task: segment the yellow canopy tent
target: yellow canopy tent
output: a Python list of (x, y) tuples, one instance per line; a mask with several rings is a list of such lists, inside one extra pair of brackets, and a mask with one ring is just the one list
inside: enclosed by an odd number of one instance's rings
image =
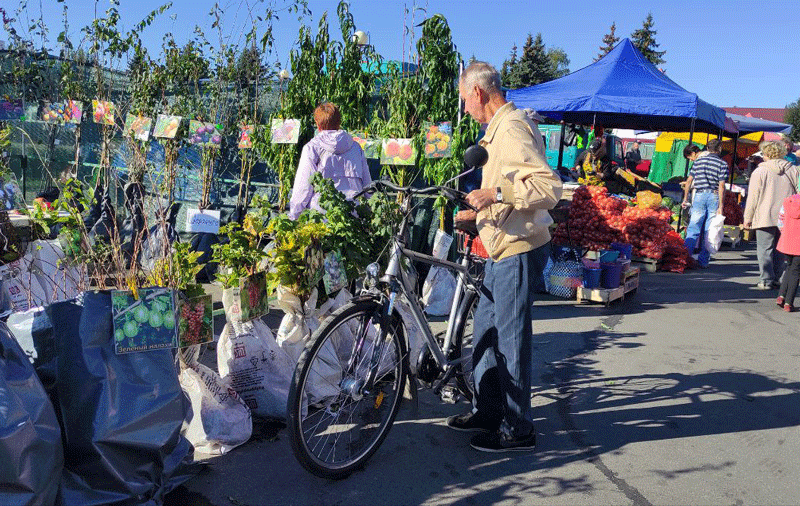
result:
[[(661, 183), (676, 177), (684, 177), (685, 169), (685, 160), (683, 156), (683, 149), (688, 143), (689, 133), (683, 132), (663, 132), (656, 139), (654, 154), (648, 179), (656, 183)], [(765, 132), (757, 132), (740, 136), (737, 145), (737, 160), (741, 162), (758, 150), (758, 144), (762, 139)], [(700, 147), (704, 147), (710, 139), (718, 139), (719, 135), (695, 132), (692, 137), (692, 142)], [(730, 165), (731, 161), (730, 154), (733, 150), (734, 138), (722, 136), (722, 151), (729, 154), (724, 157)]]

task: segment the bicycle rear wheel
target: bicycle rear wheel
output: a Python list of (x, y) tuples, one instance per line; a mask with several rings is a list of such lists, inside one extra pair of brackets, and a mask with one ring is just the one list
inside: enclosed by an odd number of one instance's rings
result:
[[(400, 407), (408, 369), (408, 354), (399, 318), (392, 318), (382, 340), (381, 317), (382, 305), (377, 301), (368, 300), (355, 302), (342, 307), (324, 321), (299, 359), (289, 394), (287, 410), (288, 430), (293, 451), (302, 466), (315, 475), (331, 479), (343, 479), (364, 464), (376, 451), (388, 433)], [(365, 391), (362, 387), (368, 376), (373, 353), (378, 357), (377, 375), (372, 389)]]
[(471, 401), (473, 397), (474, 387), (474, 376), (472, 360), (473, 344), (473, 320), (474, 314), (479, 298), (478, 294), (474, 292), (469, 292), (461, 304), (461, 308), (459, 312), (461, 316), (455, 331), (453, 351), (451, 355), (451, 359), (460, 359), (461, 361), (457, 368), (455, 377), (457, 386), (466, 399)]

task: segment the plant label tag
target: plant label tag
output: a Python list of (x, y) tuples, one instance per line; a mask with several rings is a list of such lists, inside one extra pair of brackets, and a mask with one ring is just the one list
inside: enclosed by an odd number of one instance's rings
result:
[(453, 237), (440, 229), (437, 229), (434, 241), (432, 255), (436, 258), (442, 260), (446, 258), (449, 252), (450, 247), (453, 241)]
[(268, 314), (269, 308), (267, 290), (266, 272), (260, 272), (240, 279), (240, 299), (241, 321), (246, 322)]
[(220, 211), (210, 210), (188, 209), (186, 217), (186, 228), (187, 232), (200, 233), (207, 233), (216, 234), (219, 232), (220, 224)]
[(176, 327), (176, 316), (173, 291), (165, 288), (148, 288), (139, 290), (139, 297), (137, 301), (131, 291), (112, 290), (112, 309), (115, 345), (115, 352), (119, 354), (169, 348), (176, 348), (178, 344), (178, 331)]
[(337, 251), (331, 251), (324, 258), (324, 269), (323, 280), (325, 288), (327, 294), (330, 295), (345, 287), (348, 281), (342, 258), (341, 253)]

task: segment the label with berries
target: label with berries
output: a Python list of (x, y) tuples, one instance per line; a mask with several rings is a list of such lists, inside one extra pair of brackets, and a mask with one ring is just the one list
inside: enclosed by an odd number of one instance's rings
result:
[(346, 286), (348, 281), (341, 254), (339, 251), (332, 251), (327, 254), (324, 259), (324, 269), (323, 280), (325, 288), (327, 294), (330, 295), (340, 290)]
[(180, 305), (179, 322), (179, 347), (184, 347), (199, 344), (207, 343), (213, 341), (213, 312), (212, 299), (211, 295), (203, 295), (182, 301)]
[(258, 318), (268, 313), (269, 309), (267, 293), (266, 272), (260, 272), (247, 277), (240, 278), (240, 295), (241, 317), (243, 322)]
[(177, 347), (177, 334), (174, 295), (171, 290), (164, 288), (148, 288), (138, 290), (139, 300), (135, 298), (133, 292), (117, 290), (111, 292), (114, 330), (115, 350), (117, 354)]

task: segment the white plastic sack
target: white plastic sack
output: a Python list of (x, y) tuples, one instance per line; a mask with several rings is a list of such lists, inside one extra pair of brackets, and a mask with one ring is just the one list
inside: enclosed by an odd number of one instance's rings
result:
[(26, 311), (32, 307), (47, 306), (47, 297), (33, 269), (34, 257), (34, 251), (29, 246), (24, 257), (0, 266), (0, 282), (2, 282), (2, 312), (11, 312)]
[(68, 263), (66, 259), (62, 248), (58, 240), (38, 240), (33, 242), (31, 248), (33, 255), (32, 269), (43, 290), (48, 304), (73, 298), (80, 292), (79, 287), (85, 272), (83, 267)]
[[(319, 323), (314, 317), (318, 293), (316, 288), (314, 288), (305, 304), (301, 303), (299, 297), (286, 288), (279, 286), (277, 290), (277, 306), (284, 314), (276, 336), (276, 342), (296, 363), (300, 356), (312, 332), (318, 327)], [(314, 326), (312, 330), (309, 325)]]
[(240, 287), (229, 288), (223, 289), (222, 296), (222, 300), (226, 321), (227, 322), (241, 322), (241, 314), (240, 291)]
[(412, 315), (409, 302), (402, 296), (395, 305), (395, 308), (402, 318), (406, 335), (408, 340), (409, 348), (409, 357), (410, 367), (412, 374), (416, 374), (418, 358), (423, 347), (426, 343), (422, 331)]
[(198, 452), (214, 455), (222, 455), (234, 448), (248, 441), (252, 434), (252, 418), (249, 408), (227, 381), (214, 371), (199, 363), (194, 362), (187, 364), (182, 363), (179, 378), (182, 389), (189, 397), (192, 407), (190, 416), (182, 432)]
[(436, 266), (432, 266), (423, 285), (422, 301), (426, 313), (435, 316), (444, 316), (449, 314), (454, 296), (457, 283), (456, 278), (445, 268)]
[[(320, 322), (335, 310), (352, 297), (343, 289), (336, 299), (329, 299), (319, 308), (315, 308), (318, 294), (315, 287), (308, 300), (303, 305), (297, 295), (279, 286), (277, 305), (285, 314), (281, 322), (276, 339), (277, 343), (292, 359), (295, 365), (314, 331), (319, 328)], [(319, 404), (338, 395), (342, 372), (338, 352), (335, 346), (348, 342), (352, 343), (352, 335), (349, 339), (346, 333), (340, 339), (329, 341), (319, 353), (313, 376), (309, 378), (306, 387), (309, 404)], [(349, 330), (345, 327), (340, 328), (340, 333)]]
[(715, 214), (711, 219), (707, 234), (705, 235), (704, 244), (704, 248), (708, 251), (710, 255), (714, 255), (719, 251), (724, 235), (724, 226), (725, 216), (720, 214)]
[(219, 372), (223, 380), (229, 381), (232, 387), (244, 401), (254, 415), (277, 419), (285, 419), (289, 387), (296, 364), (277, 343), (271, 331), (261, 319), (245, 322), (227, 321), (217, 346), (217, 358)]

